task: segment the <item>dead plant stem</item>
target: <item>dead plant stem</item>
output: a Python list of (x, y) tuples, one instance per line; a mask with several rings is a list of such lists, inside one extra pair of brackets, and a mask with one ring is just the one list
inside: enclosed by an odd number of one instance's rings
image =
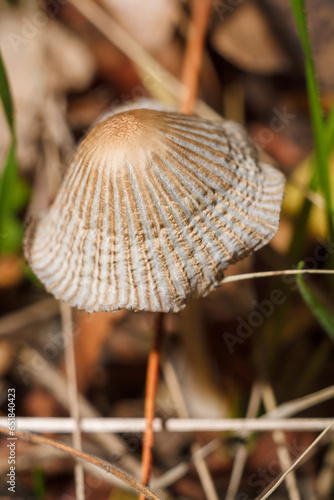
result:
[(205, 37), (210, 14), (211, 0), (193, 0), (192, 24), (190, 24), (186, 49), (185, 58), (182, 76), (182, 81), (183, 85), (181, 93), (180, 106), (180, 112), (188, 114), (192, 113), (198, 90), (200, 72), (202, 64)]
[[(153, 422), (155, 414), (155, 399), (159, 373), (160, 355), (163, 333), (163, 323), (164, 313), (159, 313), (156, 322), (156, 327), (154, 344), (149, 355), (147, 371), (144, 414), (146, 421), (146, 428), (143, 439), (142, 464), (142, 474), (141, 479), (143, 484), (148, 485), (149, 483), (152, 466), (152, 450), (154, 441)], [(140, 500), (144, 500), (145, 496), (141, 494), (140, 496)]]
[[(143, 494), (145, 498), (152, 500), (163, 500), (160, 496), (154, 493), (141, 483), (127, 474), (117, 468), (111, 464), (104, 461), (95, 456), (70, 447), (63, 443), (42, 436), (20, 431), (15, 431), (15, 437), (32, 443), (48, 445), (54, 448), (62, 451), (96, 466), (105, 471), (112, 474), (120, 479), (134, 489)], [(4, 427), (0, 427), (0, 434), (2, 434), (10, 436), (10, 430)]]

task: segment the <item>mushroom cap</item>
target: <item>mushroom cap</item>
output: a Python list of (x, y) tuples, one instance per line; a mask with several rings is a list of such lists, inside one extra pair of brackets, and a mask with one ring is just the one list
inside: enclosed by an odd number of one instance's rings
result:
[(55, 297), (81, 309), (91, 311), (114, 311), (121, 309), (173, 312), (182, 310), (189, 298), (203, 296), (219, 285), (228, 266), (265, 245), (276, 234), (284, 188), (284, 175), (274, 168), (258, 162), (257, 153), (241, 125), (228, 121), (211, 121), (196, 116), (149, 109), (135, 109), (113, 115), (96, 125), (82, 141), (71, 165), (66, 173), (58, 194), (50, 209), (29, 224), (25, 240), (25, 255), (35, 274)]

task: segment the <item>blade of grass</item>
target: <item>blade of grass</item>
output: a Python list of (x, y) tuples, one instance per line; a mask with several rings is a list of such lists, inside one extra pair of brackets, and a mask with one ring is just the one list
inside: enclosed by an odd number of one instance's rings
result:
[(12, 137), (15, 141), (14, 118), (14, 113), (9, 84), (5, 68), (2, 57), (0, 51), (0, 95), (6, 117)]
[(35, 499), (38, 500), (42, 500), (46, 497), (45, 480), (44, 472), (42, 468), (38, 467), (33, 470), (33, 475), (32, 479)]
[(329, 174), (326, 142), (325, 129), (319, 93), (317, 84), (314, 64), (312, 54), (312, 50), (308, 31), (304, 0), (291, 0), (291, 5), (298, 31), (300, 40), (304, 54), (306, 77), (309, 99), (311, 118), (315, 142), (315, 147), (317, 162), (317, 179), (318, 185), (323, 193), (326, 201), (326, 209), (330, 233), (332, 240), (334, 236), (333, 222), (332, 218), (333, 214), (332, 205), (331, 188)]
[[(291, 262), (295, 262), (302, 257), (301, 252), (305, 242), (307, 225), (309, 216), (312, 206), (312, 202), (305, 198), (296, 220), (294, 234), (289, 247), (288, 256)], [(326, 161), (329, 162), (334, 144), (334, 101), (325, 122), (326, 155)], [(309, 184), (309, 188), (312, 192), (316, 190), (316, 159), (312, 158), (313, 170)]]
[(7, 156), (6, 162), (0, 178), (0, 253), (14, 253), (18, 251), (21, 245), (23, 233), (23, 226), (15, 216), (14, 205), (14, 201), (15, 197), (13, 196), (17, 179), (17, 166), (15, 141), (12, 141)]
[(4, 166), (0, 176), (0, 254), (9, 253), (15, 253), (19, 251), (23, 235), (23, 225), (16, 216), (17, 210), (21, 208), (27, 199), (28, 191), (26, 184), (19, 178), (18, 171), (18, 165), (16, 151), (16, 146), (15, 125), (13, 104), (11, 96), (10, 88), (3, 60), (0, 52), (0, 97), (8, 125), (11, 137), (11, 141)]
[[(306, 285), (301, 274), (298, 274), (296, 278), (300, 293), (307, 304), (322, 327), (329, 336), (333, 342), (334, 340), (334, 317), (324, 304), (316, 297)], [(298, 264), (298, 269), (303, 269), (303, 262)]]

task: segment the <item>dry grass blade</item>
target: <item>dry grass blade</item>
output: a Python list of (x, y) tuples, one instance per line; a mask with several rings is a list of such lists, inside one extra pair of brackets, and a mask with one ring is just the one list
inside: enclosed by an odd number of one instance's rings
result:
[(303, 460), (312, 450), (332, 428), (334, 423), (334, 419), (324, 430), (313, 442), (300, 456), (289, 468), (289, 469), (282, 474), (279, 478), (274, 485), (268, 492), (263, 495), (257, 497), (255, 500), (266, 500), (278, 487), (285, 479), (287, 475), (298, 467)]
[[(160, 63), (144, 49), (124, 30), (109, 16), (106, 11), (90, 0), (85, 0), (85, 2), (80, 2), (80, 0), (68, 0), (84, 16), (110, 41), (118, 48), (146, 74), (149, 74), (156, 83), (167, 90), (174, 98), (178, 100), (182, 90), (182, 85), (180, 81), (159, 64)], [(221, 119), (221, 116), (201, 100), (197, 99), (195, 104), (195, 108), (199, 115), (213, 119)]]
[(334, 386), (330, 386), (321, 390), (317, 392), (298, 399), (286, 402), (282, 404), (273, 410), (265, 414), (262, 418), (286, 418), (312, 407), (328, 400), (334, 398)]
[[(272, 432), (272, 438), (276, 445), (276, 450), (280, 465), (282, 470), (286, 470), (290, 467), (291, 463), (290, 455), (287, 446), (285, 434), (281, 430), (276, 430)], [(276, 399), (271, 386), (268, 384), (264, 384), (262, 387), (262, 397), (263, 401), (266, 411), (272, 410), (277, 407)], [(290, 500), (300, 500), (300, 495), (298, 489), (297, 481), (295, 475), (293, 471), (285, 477), (285, 482), (288, 494)]]
[(233, 282), (246, 280), (256, 278), (260, 278), (278, 276), (288, 275), (309, 274), (321, 274), (319, 275), (325, 274), (334, 275), (334, 270), (326, 269), (305, 269), (299, 270), (295, 270), (290, 270), (274, 271), (262, 272), (246, 273), (238, 275), (228, 276), (222, 280), (221, 284)]
[[(138, 492), (142, 493), (145, 497), (151, 500), (162, 500), (162, 497), (156, 494), (144, 485), (127, 474), (110, 464), (94, 456), (70, 447), (64, 444), (45, 437), (20, 431), (15, 431), (15, 436), (26, 441), (34, 443), (47, 445), (62, 451), (96, 466), (101, 469), (114, 475)], [(0, 433), (9, 436), (11, 431), (2, 427), (0, 429)]]
[(80, 0), (70, 0), (70, 3), (84, 16), (108, 39), (131, 60), (145, 72), (161, 85), (165, 87), (174, 97), (178, 97), (181, 89), (181, 84), (175, 77), (162, 68), (158, 62), (135, 40), (103, 9), (95, 3), (89, 0), (85, 0), (85, 2), (80, 2)]
[[(226, 500), (233, 500), (236, 496), (242, 476), (243, 472), (246, 462), (248, 454), (246, 443), (241, 443), (238, 447), (234, 458), (233, 465), (228, 488), (226, 496)], [(246, 414), (246, 418), (253, 418), (257, 415), (261, 402), (261, 386), (259, 382), (255, 382), (252, 389)], [(245, 432), (241, 434), (242, 439), (247, 439), (251, 433)]]
[(219, 448), (221, 445), (220, 439), (214, 439), (196, 451), (191, 457), (190, 461), (184, 461), (180, 463), (168, 471), (158, 478), (152, 481), (152, 488), (156, 490), (160, 490), (169, 486), (173, 484), (184, 476), (189, 470), (193, 461), (200, 458), (204, 459)]
[[(179, 417), (184, 418), (189, 418), (189, 415), (183, 395), (181, 387), (172, 363), (166, 358), (165, 358), (162, 366), (165, 380), (169, 390), (170, 396), (174, 402), (174, 406), (177, 411)], [(218, 500), (218, 495), (209, 469), (204, 459), (198, 452), (201, 449), (199, 443), (194, 442), (191, 447), (192, 458), (202, 485), (204, 491), (208, 500)]]
[[(73, 446), (78, 450), (82, 450), (82, 444), (80, 426), (80, 420), (78, 398), (77, 383), (73, 336), (72, 317), (70, 306), (61, 302), (60, 306), (64, 343), (64, 354), (66, 370), (69, 402), (70, 414), (77, 424), (72, 435), (73, 437)], [(85, 500), (84, 472), (83, 467), (81, 463), (76, 463), (74, 470), (75, 480), (76, 496), (78, 500)]]

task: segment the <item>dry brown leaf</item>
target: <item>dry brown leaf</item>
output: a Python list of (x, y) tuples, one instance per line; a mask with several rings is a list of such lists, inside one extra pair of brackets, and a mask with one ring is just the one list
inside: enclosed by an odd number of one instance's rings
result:
[(77, 327), (75, 331), (75, 349), (78, 391), (84, 392), (88, 385), (93, 375), (95, 370), (98, 365), (102, 350), (108, 337), (112, 332), (114, 324), (127, 312), (123, 310), (116, 313), (95, 313), (89, 314), (82, 311), (78, 312), (77, 317)]
[[(41, 157), (40, 140), (44, 130), (43, 118), (47, 102), (52, 98), (55, 102), (66, 90), (81, 89), (88, 85), (93, 75), (95, 66), (94, 61), (84, 43), (63, 26), (41, 11), (35, 9), (15, 9), (9, 8), (1, 8), (0, 29), (1, 48), (11, 87), (15, 111), (19, 163), (22, 170), (32, 169)], [(2, 139), (0, 143), (0, 163), (2, 163), (9, 145), (9, 134), (7, 124), (1, 108), (0, 115), (0, 131)], [(58, 117), (51, 115), (48, 109), (48, 120), (51, 126), (53, 122), (58, 123)], [(56, 107), (60, 113), (59, 101)], [(57, 145), (62, 148), (62, 142)], [(59, 137), (60, 142), (64, 137)]]
[(212, 35), (212, 41), (214, 46), (219, 53), (235, 65), (248, 72), (267, 74), (283, 72), (291, 67), (291, 61), (280, 45), (274, 34), (272, 29), (265, 17), (258, 8), (253, 0), (248, 0), (237, 6), (232, 14), (215, 28)]

